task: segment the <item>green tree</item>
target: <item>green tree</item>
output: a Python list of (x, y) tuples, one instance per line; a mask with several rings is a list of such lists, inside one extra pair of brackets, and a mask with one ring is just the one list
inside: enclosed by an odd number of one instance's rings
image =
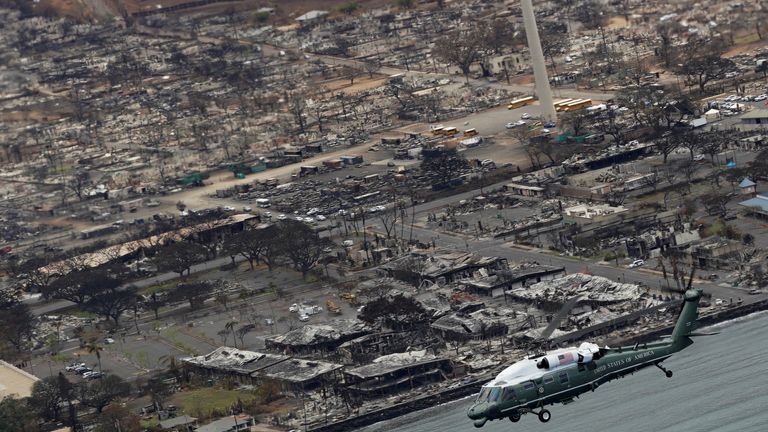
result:
[(55, 376), (46, 377), (32, 385), (32, 392), (29, 398), (29, 406), (44, 420), (61, 420), (61, 408), (66, 400), (62, 394), (62, 389), (59, 383), (59, 377)]
[(3, 398), (0, 402), (0, 432), (23, 432), (36, 430), (37, 426), (37, 415), (34, 410), (29, 404), (27, 399), (19, 399), (11, 395)]
[(395, 330), (412, 330), (428, 322), (429, 316), (423, 306), (417, 301), (411, 297), (407, 297), (401, 294), (393, 297), (382, 297), (367, 303), (357, 318), (367, 323), (374, 324), (385, 325)]
[(295, 269), (302, 273), (303, 279), (316, 266), (325, 249), (331, 246), (330, 240), (321, 237), (309, 226), (303, 223), (288, 219), (280, 222), (279, 227), (279, 242), (283, 248), (283, 255), (289, 259), (293, 264)]
[(97, 413), (101, 413), (105, 407), (118, 398), (129, 396), (131, 388), (130, 384), (120, 377), (113, 374), (108, 374), (98, 379), (87, 381), (80, 384), (77, 388), (78, 399), (84, 405), (95, 409)]
[(86, 348), (87, 352), (96, 355), (99, 367), (99, 372), (103, 372), (101, 361), (101, 352), (103, 351), (103, 347), (95, 340), (91, 340), (86, 344)]
[(434, 176), (434, 180), (433, 184), (450, 187), (450, 181), (460, 176), (469, 166), (467, 161), (464, 157), (460, 155), (454, 150), (446, 150), (430, 154), (425, 156), (421, 164), (422, 171), (426, 174)]
[(339, 11), (347, 15), (351, 15), (352, 14), (359, 9), (359, 4), (353, 1), (349, 1), (349, 2), (344, 3), (337, 8)]
[(0, 339), (8, 343), (16, 352), (21, 353), (32, 335), (35, 328), (36, 319), (26, 304), (18, 303), (0, 311)]
[(207, 258), (206, 249), (202, 246), (196, 243), (186, 242), (177, 242), (162, 248), (158, 253), (154, 260), (159, 270), (164, 271), (172, 271), (178, 273), (181, 278), (186, 271), (188, 276), (193, 265), (203, 262)]
[(179, 284), (176, 288), (169, 293), (170, 298), (177, 301), (188, 301), (191, 309), (196, 310), (203, 306), (205, 300), (211, 296), (214, 287), (209, 281), (200, 281), (199, 282), (195, 282)]

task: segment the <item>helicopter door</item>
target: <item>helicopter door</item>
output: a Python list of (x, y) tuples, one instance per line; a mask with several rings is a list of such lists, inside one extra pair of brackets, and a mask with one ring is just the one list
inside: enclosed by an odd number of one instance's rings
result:
[(538, 396), (537, 388), (536, 384), (532, 381), (527, 381), (522, 386), (522, 390), (518, 396), (519, 401), (522, 403), (532, 400), (536, 399)]

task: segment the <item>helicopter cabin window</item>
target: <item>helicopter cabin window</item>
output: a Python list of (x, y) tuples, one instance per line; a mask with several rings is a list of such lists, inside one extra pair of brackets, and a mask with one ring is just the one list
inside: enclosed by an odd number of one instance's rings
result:
[(544, 384), (550, 384), (555, 381), (554, 380), (553, 376), (549, 375), (551, 376), (545, 376), (543, 379)]
[(560, 384), (565, 384), (569, 382), (568, 376), (566, 372), (563, 372), (558, 375)]
[(534, 383), (530, 382), (523, 384), (523, 388), (526, 390), (530, 390), (534, 388), (535, 387)]
[(513, 388), (511, 387), (505, 387), (503, 390), (502, 397), (502, 401), (508, 401), (514, 399), (515, 399), (515, 393)]

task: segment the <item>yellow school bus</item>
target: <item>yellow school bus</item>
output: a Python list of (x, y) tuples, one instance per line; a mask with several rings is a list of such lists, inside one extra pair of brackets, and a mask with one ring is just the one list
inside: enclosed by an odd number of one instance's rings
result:
[(578, 99), (569, 103), (563, 107), (563, 111), (573, 111), (583, 109), (592, 105), (592, 99)]
[(555, 102), (554, 105), (556, 111), (559, 112), (563, 111), (563, 108), (568, 104), (578, 99), (568, 98), (570, 99), (565, 99)]
[(534, 97), (530, 96), (521, 98), (511, 101), (508, 105), (508, 109), (514, 109), (522, 107), (534, 103), (535, 99)]
[(463, 132), (463, 136), (466, 137), (470, 137), (478, 135), (478, 132), (475, 130), (477, 129), (471, 128), (473, 129), (468, 129)]

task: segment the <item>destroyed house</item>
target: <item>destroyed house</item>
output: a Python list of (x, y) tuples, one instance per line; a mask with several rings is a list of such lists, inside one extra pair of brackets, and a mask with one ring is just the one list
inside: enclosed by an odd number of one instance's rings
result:
[(521, 301), (546, 305), (561, 306), (564, 299), (579, 298), (578, 303), (595, 307), (602, 305), (616, 304), (639, 299), (643, 291), (638, 285), (616, 282), (604, 277), (582, 273), (573, 273), (560, 278), (534, 284), (528, 287), (515, 289), (507, 291), (506, 295)]
[(337, 383), (341, 378), (341, 373), (342, 365), (331, 363), (292, 358), (287, 361), (276, 363), (263, 369), (253, 374), (258, 381), (270, 381), (279, 383), (284, 392), (292, 392), (305, 391), (323, 387), (330, 383)]
[(508, 268), (507, 259), (498, 257), (482, 257), (470, 253), (439, 251), (434, 253), (425, 253), (413, 252), (400, 258), (391, 261), (379, 269), (387, 276), (416, 284), (420, 281), (427, 281), (432, 283), (445, 284), (471, 277), (474, 272), (483, 269), (489, 274), (494, 274), (498, 271)]
[(360, 364), (372, 361), (375, 358), (392, 353), (405, 351), (408, 345), (408, 338), (403, 333), (397, 332), (383, 332), (370, 334), (359, 337), (346, 342), (339, 346), (338, 353), (345, 363)]
[(441, 336), (445, 340), (484, 340), (519, 331), (529, 323), (528, 315), (524, 313), (505, 308), (497, 309), (483, 309), (470, 313), (460, 313), (456, 312), (443, 316), (430, 325), (431, 329)]
[(215, 379), (227, 378), (234, 379), (243, 384), (256, 384), (266, 381), (270, 381), (278, 383), (284, 391), (308, 390), (339, 378), (339, 370), (344, 366), (335, 364), (292, 358), (288, 356), (262, 353), (237, 349), (228, 347), (221, 347), (206, 355), (181, 359), (186, 370), (202, 378)]
[(315, 353), (326, 353), (334, 351), (343, 343), (369, 333), (371, 329), (362, 322), (355, 320), (337, 320), (326, 324), (309, 324), (281, 335), (271, 337), (265, 340), (266, 348), (270, 350), (295, 355), (305, 355)]
[(453, 372), (453, 365), (449, 359), (436, 357), (423, 350), (388, 355), (377, 358), (370, 364), (344, 371), (344, 378), (349, 391), (363, 398), (375, 398), (410, 389), (431, 383), (446, 380)]
[(506, 270), (503, 270), (494, 275), (488, 275), (484, 269), (474, 273), (472, 278), (460, 281), (466, 292), (494, 297), (498, 297), (503, 296), (506, 290), (523, 287), (535, 283), (556, 278), (565, 275), (565, 271), (564, 267), (549, 266), (536, 263), (522, 263)]
[(186, 369), (202, 377), (217, 378), (233, 378), (244, 384), (254, 384), (253, 376), (263, 369), (288, 360), (289, 356), (270, 354), (241, 350), (224, 346), (217, 349), (206, 355), (199, 356), (182, 359)]

